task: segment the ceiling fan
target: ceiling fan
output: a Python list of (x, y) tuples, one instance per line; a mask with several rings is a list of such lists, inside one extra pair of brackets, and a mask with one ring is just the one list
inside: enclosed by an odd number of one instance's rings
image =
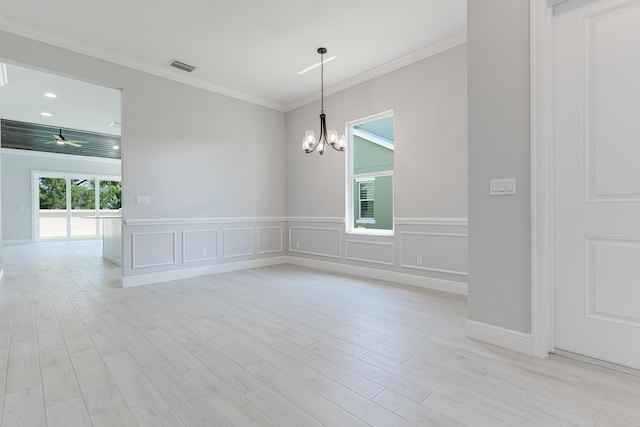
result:
[(85, 141), (75, 141), (67, 140), (62, 134), (62, 129), (60, 129), (59, 134), (53, 134), (54, 140), (52, 141), (47, 142), (50, 143), (54, 143), (54, 142), (59, 145), (69, 145), (75, 147), (82, 147), (82, 145), (81, 144)]

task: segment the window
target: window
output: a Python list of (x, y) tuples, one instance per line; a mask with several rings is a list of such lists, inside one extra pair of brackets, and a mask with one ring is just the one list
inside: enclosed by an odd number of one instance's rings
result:
[(349, 146), (347, 158), (348, 170), (347, 190), (348, 196), (347, 216), (348, 220), (347, 232), (369, 234), (393, 234), (393, 165), (394, 143), (393, 112), (387, 112), (348, 124)]
[(375, 223), (374, 210), (374, 185), (375, 181), (370, 179), (358, 181), (358, 200), (359, 212), (357, 222), (370, 223)]
[(36, 199), (34, 199), (34, 236), (38, 236), (39, 240), (64, 239), (94, 239), (102, 236), (102, 221), (97, 220), (98, 217), (121, 215), (121, 183), (119, 177), (91, 177), (72, 174), (32, 171), (32, 176)]

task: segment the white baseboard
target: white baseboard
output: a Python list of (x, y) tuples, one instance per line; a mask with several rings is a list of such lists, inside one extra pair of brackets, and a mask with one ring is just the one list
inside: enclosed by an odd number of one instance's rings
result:
[(123, 288), (147, 285), (202, 276), (221, 273), (254, 268), (287, 263), (287, 256), (280, 256), (239, 262), (219, 264), (211, 266), (185, 269), (181, 269), (147, 274), (128, 276), (122, 277), (121, 282)]
[(522, 353), (529, 355), (533, 355), (533, 344), (531, 334), (524, 333), (477, 321), (466, 319), (465, 324), (465, 335), (469, 338), (481, 341)]
[(33, 243), (33, 240), (29, 239), (25, 239), (23, 240), (4, 240), (2, 241), (2, 245), (11, 245), (28, 244)]
[(103, 258), (116, 265), (121, 266), (122, 266), (122, 260), (119, 258), (118, 258), (103, 254)]
[(301, 266), (331, 271), (340, 273), (361, 276), (381, 280), (399, 283), (428, 289), (441, 291), (463, 295), (467, 295), (467, 284), (465, 283), (432, 278), (378, 269), (362, 267), (339, 263), (323, 261), (300, 257), (288, 256), (288, 263)]
[(434, 290), (463, 295), (467, 295), (467, 284), (465, 283), (419, 276), (377, 269), (356, 266), (345, 264), (288, 256), (281, 256), (240, 262), (220, 264), (210, 266), (186, 269), (182, 269), (138, 275), (126, 276), (120, 280), (123, 288), (147, 285), (233, 271), (288, 263), (301, 266), (326, 270), (404, 284)]

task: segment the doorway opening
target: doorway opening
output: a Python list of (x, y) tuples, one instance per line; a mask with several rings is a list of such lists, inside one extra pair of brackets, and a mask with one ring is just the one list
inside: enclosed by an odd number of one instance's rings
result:
[[(101, 240), (105, 234), (103, 218), (117, 216), (108, 225), (115, 230), (121, 231), (122, 164), (121, 159), (121, 90), (102, 86), (14, 64), (7, 63), (8, 84), (3, 86), (0, 107), (1, 146), (0, 150), (2, 245), (11, 245), (58, 241), (66, 241), (72, 246), (82, 240)], [(115, 245), (121, 249), (121, 240)]]

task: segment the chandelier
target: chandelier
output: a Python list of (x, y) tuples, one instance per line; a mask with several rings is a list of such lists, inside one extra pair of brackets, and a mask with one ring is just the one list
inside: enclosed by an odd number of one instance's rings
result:
[(321, 103), (320, 126), (320, 134), (317, 140), (313, 130), (307, 130), (303, 139), (303, 148), (306, 153), (311, 153), (317, 149), (319, 154), (322, 155), (326, 149), (327, 145), (338, 151), (344, 151), (345, 147), (345, 136), (342, 134), (339, 138), (336, 129), (329, 129), (327, 132), (326, 121), (326, 116), (324, 112), (324, 84), (323, 80), (324, 68), (324, 56), (327, 52), (326, 48), (321, 47), (316, 50), (321, 56)]

